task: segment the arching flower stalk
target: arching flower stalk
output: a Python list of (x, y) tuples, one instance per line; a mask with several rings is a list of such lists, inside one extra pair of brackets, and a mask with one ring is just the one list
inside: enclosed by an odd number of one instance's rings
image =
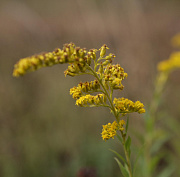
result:
[[(102, 139), (106, 141), (107, 140), (116, 136), (121, 142), (124, 148), (126, 160), (121, 156), (121, 161), (123, 158), (124, 166), (120, 161), (116, 159), (120, 167), (123, 176), (128, 177), (126, 176), (132, 177), (132, 171), (130, 161), (130, 150), (131, 140), (129, 136), (127, 139), (128, 120), (125, 124), (123, 117), (127, 114), (134, 113), (132, 112), (145, 113), (144, 104), (139, 101), (134, 102), (126, 98), (114, 98), (113, 95), (114, 90), (118, 90), (120, 91), (124, 89), (122, 82), (128, 76), (122, 67), (118, 64), (112, 64), (115, 57), (115, 55), (111, 53), (106, 56), (107, 45), (103, 45), (99, 50), (96, 49), (92, 49), (88, 51), (84, 48), (76, 47), (74, 43), (64, 44), (63, 50), (58, 48), (51, 52), (44, 53), (36, 55), (21, 59), (14, 67), (13, 76), (16, 77), (22, 76), (27, 73), (37, 70), (44, 67), (51, 66), (58, 64), (69, 64), (67, 69), (64, 72), (65, 76), (69, 75), (73, 77), (80, 75), (85, 75), (85, 74), (94, 76), (95, 80), (88, 82), (83, 83), (81, 82), (76, 86), (70, 89), (70, 94), (76, 101), (76, 106), (87, 107), (97, 107), (101, 106), (109, 108), (115, 117), (115, 121), (106, 125), (103, 125), (102, 133)], [(126, 128), (123, 127), (126, 123)], [(97, 55), (100, 50), (99, 56)]]

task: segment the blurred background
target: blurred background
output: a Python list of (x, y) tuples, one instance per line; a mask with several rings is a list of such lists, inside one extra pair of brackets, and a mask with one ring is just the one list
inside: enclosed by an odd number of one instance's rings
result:
[[(12, 77), (13, 65), (21, 58), (45, 51), (51, 51), (58, 47), (62, 48), (64, 43), (74, 42), (76, 46), (99, 49), (103, 44), (107, 44), (110, 52), (116, 54), (115, 63), (120, 63), (128, 74), (128, 78), (122, 82), (125, 87), (124, 92), (116, 92), (117, 97), (123, 96), (133, 100), (141, 100), (147, 108), (150, 103), (154, 88), (154, 83), (157, 72), (156, 67), (158, 62), (168, 58), (173, 50), (170, 43), (172, 37), (180, 31), (180, 0), (174, 0), (110, 0), (53, 0), (0, 0), (0, 177), (74, 177), (78, 176), (83, 177), (84, 173), (92, 177), (111, 177), (120, 175), (119, 168), (114, 159), (114, 154), (108, 150), (109, 148), (122, 152), (117, 141), (102, 142), (101, 133), (102, 125), (114, 121), (108, 109), (102, 108), (82, 108), (75, 106), (75, 102), (69, 94), (69, 89), (80, 82), (90, 78), (85, 77), (65, 78), (63, 72), (67, 66), (62, 65), (46, 68), (17, 79)], [(168, 117), (178, 120), (180, 116), (180, 80), (180, 72), (178, 71), (171, 75), (164, 94), (164, 100), (160, 109), (166, 109)], [(131, 115), (130, 130), (132, 138), (136, 139), (133, 132), (139, 130), (143, 135), (143, 115)], [(173, 129), (165, 127), (174, 137), (170, 144), (173, 153), (172, 158), (175, 162), (179, 155), (180, 144), (173, 144), (177, 143), (178, 125)], [(138, 141), (134, 140), (133, 144), (139, 146)]]

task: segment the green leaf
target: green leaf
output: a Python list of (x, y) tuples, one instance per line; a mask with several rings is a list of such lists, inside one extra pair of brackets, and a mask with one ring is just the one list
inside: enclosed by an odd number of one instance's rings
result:
[(127, 170), (117, 158), (114, 158), (118, 164), (120, 168), (121, 172), (123, 176), (124, 177), (129, 177), (129, 172)]
[(129, 125), (129, 115), (127, 118), (125, 131), (127, 135), (127, 133)]
[(138, 152), (138, 154), (136, 158), (134, 163), (133, 174), (135, 174), (136, 166), (137, 168), (137, 163), (139, 159), (139, 158), (141, 155), (144, 149), (144, 146), (146, 145), (143, 145)]
[(108, 149), (117, 155), (119, 159), (121, 159), (126, 165), (126, 160), (118, 153), (115, 151), (111, 149)]
[(125, 168), (127, 172), (128, 170), (128, 174), (129, 172), (128, 165), (126, 164), (124, 164), (124, 168)]
[(130, 157), (131, 152), (130, 148), (131, 144), (131, 139), (129, 135), (125, 143), (125, 147), (128, 153), (129, 157)]
[(121, 137), (117, 134), (117, 137), (122, 144), (123, 144), (123, 141)]

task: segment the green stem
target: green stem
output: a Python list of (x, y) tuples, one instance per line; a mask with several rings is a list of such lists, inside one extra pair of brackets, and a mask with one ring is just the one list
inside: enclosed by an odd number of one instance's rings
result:
[(98, 81), (102, 87), (105, 93), (105, 95), (106, 95), (111, 106), (111, 110), (112, 110), (117, 121), (119, 122), (119, 119), (114, 106), (112, 100), (109, 95), (106, 89), (103, 84), (101, 79), (100, 79), (95, 71), (88, 65), (87, 64), (87, 68), (92, 72), (94, 76)]
[(144, 163), (146, 171), (143, 173), (148, 177), (152, 177), (152, 171), (151, 167), (152, 159), (152, 155), (150, 152), (151, 149), (153, 144), (153, 139), (154, 141), (153, 135), (155, 124), (156, 120), (157, 122), (157, 117), (156, 115), (158, 108), (160, 104), (160, 99), (161, 101), (163, 91), (166, 83), (168, 79), (169, 73), (163, 72), (159, 72), (161, 73), (158, 73), (155, 84), (155, 88), (152, 100), (150, 106), (149, 110), (149, 114), (146, 114), (146, 132), (145, 141), (144, 154), (144, 158), (145, 162)]
[(124, 132), (121, 132), (122, 138), (123, 139), (122, 143), (125, 155), (127, 163), (129, 174), (130, 177), (133, 177), (132, 173), (131, 162), (130, 164), (130, 159), (129, 155), (125, 146), (126, 139), (126, 135), (124, 134), (122, 133)]

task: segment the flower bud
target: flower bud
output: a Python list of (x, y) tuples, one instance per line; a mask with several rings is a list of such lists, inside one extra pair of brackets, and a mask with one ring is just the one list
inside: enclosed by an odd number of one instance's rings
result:
[(100, 57), (104, 57), (104, 56), (106, 53), (106, 49), (109, 49), (105, 43), (99, 50), (100, 50)]
[(104, 66), (108, 65), (111, 61), (109, 60), (107, 60), (103, 62), (102, 65)]
[(99, 73), (102, 74), (103, 72), (103, 67), (102, 63), (99, 67)]
[(114, 54), (110, 53), (109, 55), (104, 58), (107, 60), (108, 60), (112, 59), (116, 57)]
[(92, 86), (94, 90), (96, 90), (100, 88), (100, 85), (98, 81), (96, 80), (94, 81)]

